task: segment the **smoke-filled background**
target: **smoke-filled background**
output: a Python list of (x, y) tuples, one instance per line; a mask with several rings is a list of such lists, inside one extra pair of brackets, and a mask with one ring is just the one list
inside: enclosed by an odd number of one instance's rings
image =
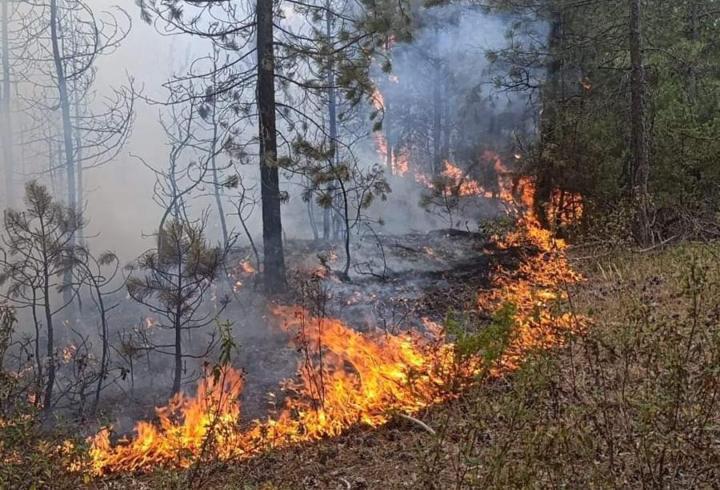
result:
[[(507, 34), (514, 19), (487, 15), (475, 9), (459, 7), (436, 7), (422, 12), (417, 21), (419, 25), (412, 43), (396, 43), (388, 48), (393, 70), (386, 74), (377, 68), (375, 78), (387, 105), (381, 132), (386, 132), (396, 151), (407, 155), (411, 174), (392, 182), (391, 204), (376, 205), (372, 213), (386, 222), (383, 232), (392, 233), (426, 229), (443, 224), (418, 207), (422, 190), (414, 182), (413, 173), (418, 172), (432, 174), (433, 168), (447, 158), (469, 169), (481, 158), (483, 149), (499, 149), (512, 145), (517, 133), (534, 129), (535, 121), (526, 97), (495, 88), (497, 74), (488, 60), (487, 52), (504, 48), (508, 42)], [(170, 145), (158, 120), (169, 108), (140, 99), (136, 102), (132, 134), (113, 160), (86, 172), (86, 217), (89, 223), (86, 232), (95, 248), (115, 250), (127, 262), (150, 246), (145, 238), (154, 233), (163, 210), (152, 201), (152, 192), (155, 176), (140, 160), (160, 169), (167, 164)], [(129, 79), (144, 99), (161, 102), (167, 101), (168, 91), (163, 85), (174, 77), (186, 75), (192, 61), (211, 54), (212, 46), (208, 40), (197, 37), (164, 34), (140, 19), (138, 8), (128, 8), (129, 23), (120, 14), (119, 19), (129, 30), (127, 37), (111, 52), (97, 58), (97, 74), (93, 89), (93, 102), (99, 104), (118, 87), (129, 84)], [(28, 143), (33, 148), (20, 148), (25, 144), (14, 134), (17, 155), (25, 155), (14, 176), (18, 197), (23, 183), (33, 177), (47, 182), (49, 176), (41, 171), (44, 148)], [(304, 204), (297, 186), (287, 185), (291, 201), (283, 207), (287, 236), (311, 238)], [(359, 154), (362, 165), (385, 164), (385, 157), (377, 152), (373, 139), (369, 108), (367, 114), (367, 139)], [(236, 166), (250, 185), (257, 185), (258, 171), (255, 165)], [(208, 235), (213, 241), (221, 238), (217, 221), (213, 216)], [(97, 11), (113, 11), (114, 3), (102, 0), (92, 6)], [(434, 108), (440, 111), (440, 133), (433, 135)], [(259, 232), (259, 212), (258, 208), (251, 219), (254, 234)], [(206, 199), (193, 206), (198, 213), (212, 204)], [(303, 20), (290, 14), (286, 22), (302, 27)], [(433, 145), (444, 147), (438, 158)], [(230, 218), (231, 226), (237, 231), (238, 225)], [(222, 154), (219, 159), (226, 161), (230, 158)]]
[[(236, 295), (219, 317), (232, 321), (232, 335), (240, 347), (237, 363), (246, 368), (254, 403), (249, 403), (251, 414), (265, 403), (264, 394), (295, 371), (294, 349), (287, 347), (287, 338), (267, 328), (265, 314), (252, 283), (250, 239), (262, 244), (261, 205), (251, 202), (238, 214), (238, 188), (223, 183), (239, 179), (249, 201), (260, 200), (256, 118), (242, 109), (224, 114), (223, 131), (216, 156), (219, 179), (213, 183), (207, 171), (199, 184), (192, 179), (209, 164), (205, 144), (211, 131), (202, 123), (212, 103), (233, 105), (232, 96), (207, 98), (203, 91), (218, 90), (223, 82), (206, 80), (215, 62), (231, 64), (235, 53), (216, 50), (208, 38), (181, 34), (165, 27), (162, 20), (144, 21), (138, 9), (118, 10), (111, 0), (102, 0), (91, 5), (99, 18), (110, 12), (115, 36), (110, 47), (92, 58), (94, 68), (84, 97), (86, 114), (101, 114), (114, 104), (120, 119), (109, 120), (128, 134), (112, 142), (111, 157), (83, 162), (81, 205), (87, 225), (82, 234), (92, 250), (114, 252), (123, 266), (157, 245), (159, 222), (173, 206), (167, 201), (168, 181), (162, 177), (170, 165), (176, 165), (177, 185), (189, 191), (181, 203), (188, 219), (205, 221), (204, 233), (212, 244), (224, 240), (214, 194), (216, 185), (235, 250), (224, 270), (230, 276), (213, 287), (204, 309), (211, 312), (233, 288)], [(446, 6), (416, 11), (411, 41), (389, 40), (369, 70), (375, 91), (352, 103), (339, 91), (341, 162), (353, 168), (365, 186), (373, 178), (375, 199), (365, 208), (360, 190), (351, 195), (350, 211), (357, 217), (349, 245), (355, 257), (351, 274), (384, 278), (390, 272), (432, 271), (435, 265), (395, 258), (382, 249), (383, 263), (378, 260), (379, 236), (394, 237), (441, 228), (477, 229), (480, 219), (500, 215), (500, 209), (477, 191), (448, 198), (443, 192), (433, 194), (433, 188), (466, 180), (491, 189), (497, 182), (496, 163), (500, 157), (513, 159), (533, 136), (538, 122), (528, 94), (500, 87), (505, 68), (489, 54), (543, 34), (543, 25), (526, 22), (520, 35), (516, 17), (491, 15), (470, 7)], [(38, 179), (61, 201), (66, 201), (59, 105), (43, 55), (36, 55), (15, 85), (13, 145), (16, 162), (13, 175), (14, 205), (20, 205), (24, 182)], [(309, 168), (293, 165), (281, 172), (281, 189), (288, 194), (282, 206), (283, 230), (291, 270), (320, 266), (338, 268), (344, 259), (342, 247), (333, 244), (330, 251), (311, 242), (322, 225), (324, 184), (307, 189), (314, 178), (298, 170)], [(279, 98), (305, 116), (307, 121), (280, 117), (278, 129), (282, 135), (298, 132), (308, 140), (325, 130), (326, 102), (322, 98), (308, 99), (297, 86), (281, 86)], [(142, 410), (166, 398), (171, 373), (170, 357), (148, 358), (147, 374), (132, 382)], [(131, 328), (150, 329), (158, 323), (157, 315), (118, 292), (110, 334), (126, 343)], [(381, 287), (352, 312), (367, 326), (381, 326), (374, 294), (415, 300), (429, 278), (409, 278), (410, 293), (385, 292)], [(307, 17), (286, 6), (281, 25), (298, 35), (314, 32)], [(80, 312), (78, 335), (87, 335), (90, 352), (98, 349), (93, 314)], [(188, 340), (203, 353), (203, 345), (217, 341), (211, 325)], [(336, 284), (330, 287), (339, 298), (365, 296), (363, 288)], [(204, 358), (199, 355), (185, 361), (188, 383), (200, 374)], [(307, 157), (283, 137), (279, 157), (302, 160)], [(197, 119), (187, 135), (194, 142), (175, 155), (188, 115)], [(250, 56), (240, 67), (218, 70), (220, 77), (251, 66), (256, 61)], [(238, 96), (240, 108), (253, 103), (254, 87)], [(312, 64), (296, 66), (298, 77), (311, 77)], [(392, 239), (410, 251), (416, 237)], [(127, 428), (137, 413), (130, 411), (117, 423)], [(465, 259), (470, 250), (459, 244), (454, 259)], [(119, 94), (133, 98), (132, 105), (117, 103)], [(197, 76), (210, 85), (184, 83)], [(124, 366), (117, 386), (128, 384)], [(75, 114), (81, 126), (91, 119)], [(60, 342), (77, 342), (67, 333)], [(245, 56), (250, 48), (243, 47), (236, 56)], [(40, 39), (47, 46), (47, 32)], [(234, 126), (234, 114), (242, 123)], [(117, 281), (130, 273), (123, 270)]]

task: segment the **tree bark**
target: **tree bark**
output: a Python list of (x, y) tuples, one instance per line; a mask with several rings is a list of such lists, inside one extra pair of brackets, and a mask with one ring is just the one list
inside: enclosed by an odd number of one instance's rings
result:
[(648, 244), (652, 240), (649, 218), (649, 201), (648, 184), (650, 171), (645, 114), (645, 72), (643, 63), (642, 42), (641, 7), (641, 0), (630, 0), (630, 52), (632, 72), (631, 77), (631, 146), (633, 155), (632, 182), (633, 197), (637, 207), (637, 238), (641, 244)]
[(275, 66), (273, 20), (273, 0), (257, 0), (256, 9), (257, 21), (258, 85), (257, 89), (259, 120), (259, 146), (263, 219), (264, 263), (264, 284), (266, 293), (273, 294), (284, 292), (286, 288), (286, 280), (284, 254), (282, 238), (281, 199), (279, 184), (279, 172), (277, 158), (276, 110), (275, 89)]
[[(329, 129), (330, 147), (331, 151), (330, 162), (331, 169), (335, 167), (337, 163), (337, 138), (338, 134), (337, 127), (337, 97), (335, 87), (334, 63), (331, 62), (327, 73), (328, 95), (328, 109)], [(331, 237), (331, 224), (332, 206), (329, 206), (324, 209), (323, 218), (323, 239), (328, 241)], [(326, 30), (327, 42), (331, 44), (332, 36), (332, 15), (329, 0), (326, 4)], [(334, 199), (335, 189), (334, 184), (329, 184), (326, 190), (330, 196)]]
[(60, 49), (58, 6), (57, 0), (50, 0), (50, 22), (52, 51), (59, 98), (59, 104), (61, 111), (64, 152), (67, 180), (67, 206), (73, 210), (77, 210), (76, 181), (73, 135), (71, 120), (71, 105), (68, 92), (68, 86), (65, 71), (63, 56)]
[[(67, 198), (67, 207), (77, 212), (76, 176), (73, 133), (71, 119), (71, 103), (68, 91), (68, 85), (65, 73), (64, 59), (60, 46), (60, 25), (58, 0), (50, 0), (50, 22), (52, 51), (59, 98), (59, 104), (62, 116), (62, 131), (66, 172)], [(65, 287), (63, 295), (64, 302), (69, 304), (72, 299), (72, 292), (69, 286), (72, 279), (72, 271), (68, 268), (64, 275), (64, 283)], [(69, 247), (74, 248), (76, 237), (75, 232), (73, 232), (68, 243)], [(74, 312), (71, 304), (69, 310), (69, 317), (73, 316)]]
[(2, 113), (2, 119), (0, 123), (0, 134), (2, 139), (3, 155), (3, 164), (5, 168), (5, 201), (6, 207), (14, 207), (14, 172), (15, 168), (13, 151), (12, 124), (10, 109), (11, 76), (9, 46), (9, 18), (8, 5), (10, 0), (2, 0), (1, 22), (2, 34), (2, 70), (3, 74), (2, 95), (2, 106), (0, 109)]

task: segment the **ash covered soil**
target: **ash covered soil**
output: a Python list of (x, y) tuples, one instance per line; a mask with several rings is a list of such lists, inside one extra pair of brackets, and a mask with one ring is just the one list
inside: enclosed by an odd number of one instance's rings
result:
[[(289, 240), (286, 244), (286, 260), (290, 278), (289, 293), (273, 301), (282, 305), (297, 305), (342, 321), (358, 331), (380, 330), (395, 334), (407, 330), (423, 331), (427, 320), (441, 324), (450, 312), (460, 312), (471, 320), (486, 321), (486, 314), (477, 305), (478, 292), (492, 287), (490, 276), (496, 268), (513, 269), (520, 263), (523, 251), (515, 249), (498, 249), (488, 235), (454, 230), (437, 230), (431, 232), (400, 235), (370, 235), (352, 238), (351, 251), (353, 262), (349, 280), (342, 280), (337, 272), (344, 267), (344, 252), (342, 243), (326, 243), (307, 240)], [(258, 276), (242, 267), (253, 255), (249, 249), (237, 249), (230, 259), (231, 282), (236, 285), (234, 293), (218, 288), (217, 299), (229, 294), (230, 301), (219, 319), (230, 320), (237, 348), (233, 356), (233, 365), (245, 372), (246, 382), (241, 401), (243, 423), (264, 417), (283, 406), (282, 381), (296, 377), (299, 355), (292, 337), (280, 328), (280, 320), (270, 313), (271, 307), (262, 294)], [(153, 373), (137, 372), (137, 387), (131, 397), (123, 393), (121, 405), (107, 407), (117, 435), (131, 435), (136, 420), (153, 420), (156, 407), (166, 404), (168, 393), (158, 387), (170, 386), (170, 360), (161, 357), (153, 364)], [(188, 365), (184, 390), (194, 394), (196, 380), (203, 371), (199, 360), (197, 366)], [(206, 337), (197, 335), (198, 346), (208, 341)]]
[[(496, 268), (513, 269), (520, 263), (521, 251), (514, 249), (499, 249), (487, 235), (455, 230), (437, 230), (426, 233), (415, 233), (403, 235), (369, 235), (353, 239), (351, 247), (353, 266), (350, 270), (350, 280), (343, 280), (338, 272), (344, 268), (344, 255), (342, 244), (292, 240), (286, 244), (290, 291), (286, 296), (275, 300), (280, 304), (298, 305), (341, 321), (359, 331), (382, 330), (393, 334), (409, 330), (423, 331), (427, 321), (442, 323), (451, 312), (462, 312), (464, 317), (482, 322), (488, 319), (485, 312), (477, 307), (478, 291), (492, 287), (490, 276)], [(291, 338), (277, 327), (278, 320), (268, 314), (268, 306), (258, 293), (261, 286), (249, 278), (238, 291), (224, 316), (232, 320), (239, 349), (234, 364), (246, 371), (246, 385), (243, 395), (243, 419), (247, 421), (264, 415), (276, 405), (283, 405), (278, 386), (285, 379), (292, 378), (297, 371), (298, 354)], [(249, 250), (240, 250), (234, 260), (238, 262), (250, 256)]]

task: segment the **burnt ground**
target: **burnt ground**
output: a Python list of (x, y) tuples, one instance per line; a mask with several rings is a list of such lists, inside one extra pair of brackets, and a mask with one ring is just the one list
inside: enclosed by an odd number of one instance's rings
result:
[[(453, 230), (438, 230), (433, 232), (402, 235), (371, 235), (353, 239), (352, 245), (353, 267), (350, 272), (350, 281), (343, 281), (335, 271), (343, 269), (344, 254), (339, 244), (296, 240), (287, 241), (286, 246), (291, 292), (275, 301), (284, 305), (302, 305), (314, 312), (320, 310), (327, 316), (338, 318), (359, 331), (379, 329), (393, 333), (409, 329), (422, 331), (425, 319), (441, 323), (451, 311), (462, 312), (464, 317), (485, 321), (485, 313), (477, 309), (477, 291), (492, 287), (489, 276), (496, 267), (513, 268), (520, 262), (518, 250), (498, 250), (487, 235)], [(243, 420), (248, 421), (265, 416), (274, 404), (282, 405), (281, 382), (296, 375), (298, 355), (291, 338), (278, 327), (278, 320), (272, 317), (255, 276), (234, 270), (232, 283), (239, 280), (242, 284), (220, 317), (232, 323), (237, 349), (234, 354), (234, 365), (246, 371), (246, 385), (243, 396)], [(142, 358), (136, 361), (136, 385), (132, 394), (128, 390), (128, 379), (120, 380), (117, 396), (106, 395), (106, 422), (112, 423), (117, 434), (130, 434), (136, 420), (154, 418), (154, 407), (166, 404), (170, 385), (171, 359), (166, 356), (153, 357), (150, 368)], [(199, 360), (196, 366), (188, 364), (186, 390), (192, 393), (202, 368)], [(236, 264), (252, 257), (251, 251), (239, 249), (231, 259)], [(210, 332), (192, 334), (199, 347), (208, 341)], [(219, 298), (229, 292), (229, 287), (215, 292)], [(132, 320), (137, 321), (143, 313), (133, 310)]]
[[(378, 237), (365, 237), (354, 244), (353, 250), (359, 263), (367, 267), (351, 271), (351, 281), (342, 281), (322, 263), (334, 271), (342, 267), (342, 253), (333, 245), (309, 242), (289, 242), (287, 262), (291, 271), (293, 292), (277, 301), (283, 304), (311, 303), (309, 282), (325, 291), (327, 315), (340, 318), (357, 330), (376, 328), (391, 330), (421, 329), (423, 317), (440, 322), (452, 311), (476, 317), (480, 323), (487, 320), (486, 313), (477, 309), (478, 292), (492, 287), (491, 275), (498, 268), (512, 270), (519, 265), (526, 250), (498, 248), (485, 234), (441, 230), (423, 234)], [(418, 458), (433, 440), (421, 427), (407, 420), (397, 417), (380, 429), (356, 427), (341, 436), (269, 452), (245, 462), (211, 462), (193, 477), (192, 488), (317, 488), (340, 489), (389, 488), (423, 488), (422, 463)], [(288, 337), (279, 332), (268, 317), (261, 329), (249, 328), (250, 310), (267, 311), (267, 305), (260, 301), (251, 280), (247, 280), (229, 313), (244, 304), (245, 320), (236, 322), (235, 327), (241, 345), (235, 364), (247, 368), (247, 383), (243, 398), (243, 420), (248, 421), (268, 412), (269, 392), (277, 393), (280, 380), (294, 375), (297, 365), (297, 353)], [(120, 477), (106, 482), (106, 488), (148, 488), (158, 484), (183, 487), (187, 475), (172, 472), (147, 475), (150, 480)], [(459, 400), (424, 410), (418, 417), (435, 427), (443, 423), (449, 412), (462, 419), (463, 407)], [(245, 259), (247, 254), (239, 253), (237, 260)]]
[[(424, 319), (442, 323), (450, 312), (462, 312), (463, 317), (482, 322), (487, 320), (486, 313), (478, 309), (477, 300), (478, 291), (490, 288), (492, 271), (499, 267), (511, 269), (519, 265), (520, 255), (517, 250), (499, 250), (487, 235), (455, 230), (439, 230), (424, 234), (366, 236), (356, 239), (352, 244), (353, 267), (348, 281), (341, 280), (337, 271), (343, 268), (344, 254), (340, 245), (305, 241), (289, 241), (286, 246), (288, 267), (291, 279), (291, 293), (275, 301), (282, 304), (296, 304), (342, 321), (360, 331), (378, 329), (392, 333), (408, 330), (424, 330)], [(241, 344), (235, 364), (246, 369), (246, 386), (243, 399), (244, 419), (261, 417), (267, 410), (268, 402), (279, 403), (278, 386), (282, 380), (294, 376), (297, 366), (297, 352), (288, 336), (272, 326), (277, 321), (267, 317), (267, 306), (254, 291), (260, 286), (244, 280), (245, 287), (237, 295), (237, 302), (225, 314), (235, 322), (236, 337)], [(250, 255), (245, 251), (238, 254), (237, 261)], [(258, 323), (262, 328), (250, 325), (248, 321)], [(247, 305), (237, 312), (237, 304)]]

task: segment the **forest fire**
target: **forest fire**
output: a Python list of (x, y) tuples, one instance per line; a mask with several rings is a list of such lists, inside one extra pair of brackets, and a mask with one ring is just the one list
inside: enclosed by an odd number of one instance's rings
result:
[(173, 397), (165, 407), (155, 409), (160, 423), (156, 425), (146, 422), (139, 422), (136, 426), (137, 436), (131, 441), (125, 441), (113, 447), (110, 442), (110, 433), (106, 428), (93, 438), (90, 454), (95, 471), (99, 473), (110, 468), (128, 470), (134, 470), (173, 460), (180, 466), (188, 466), (189, 460), (179, 457), (180, 453), (200, 454), (210, 432), (218, 443), (213, 449), (222, 452), (231, 450), (233, 430), (227, 430), (234, 427), (240, 414), (240, 407), (237, 400), (242, 391), (244, 381), (241, 373), (231, 368), (227, 368), (217, 372), (208, 373), (199, 384), (195, 398), (189, 398), (181, 393)]
[[(480, 356), (458, 357), (454, 344), (440, 331), (431, 328), (427, 337), (416, 333), (390, 334), (378, 332), (361, 333), (337, 319), (315, 317), (301, 307), (277, 306), (271, 310), (275, 323), (293, 336), (300, 358), (297, 379), (284, 382), (285, 401), (281, 410), (269, 418), (241, 425), (239, 399), (243, 385), (242, 374), (229, 367), (209, 375), (200, 382), (195, 398), (178, 395), (156, 413), (160, 423), (138, 422), (134, 439), (111, 444), (110, 430), (103, 430), (93, 438), (91, 446), (92, 472), (97, 475), (120, 471), (142, 471), (157, 466), (189, 467), (200, 458), (210, 455), (221, 460), (246, 458), (272, 449), (337, 435), (358, 424), (374, 427), (384, 424), (396, 413), (412, 414), (457, 396), (473, 382), (484, 362)], [(500, 175), (498, 198), (513, 196), (513, 204), (520, 212), (517, 231), (498, 241), (501, 248), (533, 249), (516, 272), (498, 270), (493, 273), (494, 288), (479, 293), (477, 301), (480, 308), (494, 313), (508, 303), (514, 307), (514, 331), (506, 353), (492, 371), (500, 375), (516, 368), (529, 349), (546, 348), (562, 342), (565, 333), (581, 328), (582, 321), (567, 313), (555, 313), (554, 303), (567, 298), (565, 287), (579, 280), (564, 254), (564, 243), (539, 225), (532, 206), (535, 192), (531, 181), (514, 182), (513, 189), (508, 188), (510, 180)], [(449, 175), (455, 170), (448, 166)]]
[(284, 388), (288, 395), (284, 408), (276, 417), (254, 422), (245, 430), (238, 425), (240, 412), (239, 398), (243, 385), (242, 375), (230, 367), (209, 375), (200, 382), (196, 397), (191, 399), (181, 394), (173, 398), (166, 407), (157, 409), (159, 424), (138, 422), (135, 438), (111, 445), (109, 430), (103, 430), (91, 441), (92, 472), (99, 474), (115, 471), (137, 471), (158, 465), (190, 466), (193, 460), (201, 456), (207, 440), (213, 438), (213, 456), (223, 459), (248, 457), (270, 449), (336, 435), (356, 424), (377, 426), (387, 422), (394, 412), (412, 413), (449, 397), (448, 387), (451, 379), (469, 379), (472, 373), (467, 365), (463, 375), (453, 363), (452, 346), (437, 339), (424, 339), (414, 335), (360, 334), (338, 320), (312, 317), (304, 309), (293, 307), (275, 307), (272, 312), (284, 329), (294, 334), (296, 345), (304, 354), (299, 369), (299, 380), (286, 382)]
[[(373, 136), (378, 155), (389, 165), (389, 169), (392, 175), (401, 176), (405, 176), (409, 170), (409, 156), (403, 151), (399, 151), (392, 147), (389, 142), (387, 136), (380, 131), (376, 131)], [(386, 105), (384, 97), (380, 91), (376, 89), (373, 93), (371, 97), (372, 104), (375, 110), (379, 113), (384, 113), (386, 109)], [(397, 83), (397, 79), (390, 79), (395, 83)]]

